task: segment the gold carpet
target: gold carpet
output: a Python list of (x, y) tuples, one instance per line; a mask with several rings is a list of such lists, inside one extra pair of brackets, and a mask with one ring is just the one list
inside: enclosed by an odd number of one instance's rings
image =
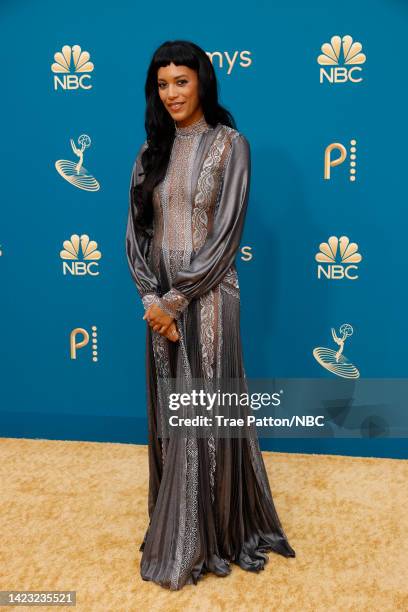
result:
[[(223, 578), (208, 573), (197, 585), (188, 585), (179, 591), (170, 591), (140, 578), (139, 569), (141, 553), (138, 549), (147, 525), (147, 447), (136, 445), (1, 438), (0, 443), (1, 499), (0, 590), (76, 590), (77, 608), (40, 607), (39, 610), (74, 609), (86, 612), (122, 612), (211, 610), (216, 611), (293, 611), (408, 611), (408, 462), (400, 460), (263, 452), (276, 506), (289, 540), (298, 556), (289, 559), (269, 552), (269, 562), (260, 574), (246, 572), (233, 563), (231, 575)], [(23, 611), (35, 609), (24, 606), (15, 609)]]

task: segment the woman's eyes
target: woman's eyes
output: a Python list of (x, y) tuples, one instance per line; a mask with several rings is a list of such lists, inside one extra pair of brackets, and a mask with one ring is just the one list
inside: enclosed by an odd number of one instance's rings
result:
[[(183, 79), (182, 79), (178, 81), (177, 80), (177, 84), (183, 84), (187, 83), (187, 80)], [(165, 83), (159, 83), (159, 88), (164, 88), (161, 86), (165, 86), (167, 84)]]

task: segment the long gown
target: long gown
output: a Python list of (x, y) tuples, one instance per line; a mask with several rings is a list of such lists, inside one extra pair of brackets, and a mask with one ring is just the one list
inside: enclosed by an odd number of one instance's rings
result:
[[(141, 546), (141, 577), (173, 590), (179, 590), (186, 584), (196, 584), (207, 571), (223, 577), (231, 572), (231, 561), (248, 571), (260, 571), (268, 560), (267, 551), (273, 551), (287, 557), (295, 557), (276, 512), (266, 471), (256, 434), (245, 438), (181, 436), (161, 437), (159, 427), (165, 412), (161, 380), (174, 379), (187, 383), (193, 379), (212, 381), (229, 378), (246, 381), (240, 338), (240, 292), (235, 260), (243, 229), (248, 201), (251, 166), (250, 148), (245, 136), (233, 128), (220, 124), (210, 127), (203, 116), (188, 127), (177, 127), (165, 178), (153, 191), (153, 225), (149, 237), (138, 231), (134, 223), (135, 210), (130, 196), (126, 241), (126, 251), (131, 273), (145, 309), (154, 302), (175, 319), (180, 340), (171, 342), (146, 324), (146, 360), (149, 476), (148, 510), (150, 521)], [(142, 153), (147, 145), (145, 140), (138, 153), (132, 170), (131, 188), (143, 180)]]

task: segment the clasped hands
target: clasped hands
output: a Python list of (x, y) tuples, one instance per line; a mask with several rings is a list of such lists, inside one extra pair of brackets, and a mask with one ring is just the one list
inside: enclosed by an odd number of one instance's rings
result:
[(171, 341), (175, 342), (179, 340), (179, 336), (174, 318), (166, 313), (155, 303), (154, 303), (149, 306), (142, 319), (146, 319), (150, 327)]

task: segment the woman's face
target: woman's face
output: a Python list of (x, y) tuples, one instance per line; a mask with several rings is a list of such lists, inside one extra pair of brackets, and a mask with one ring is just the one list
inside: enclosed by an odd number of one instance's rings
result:
[(159, 95), (166, 109), (178, 126), (183, 127), (189, 125), (197, 120), (202, 116), (203, 112), (200, 104), (198, 92), (198, 76), (196, 71), (186, 66), (182, 65), (178, 66), (172, 63), (167, 66), (159, 68), (157, 75)]

